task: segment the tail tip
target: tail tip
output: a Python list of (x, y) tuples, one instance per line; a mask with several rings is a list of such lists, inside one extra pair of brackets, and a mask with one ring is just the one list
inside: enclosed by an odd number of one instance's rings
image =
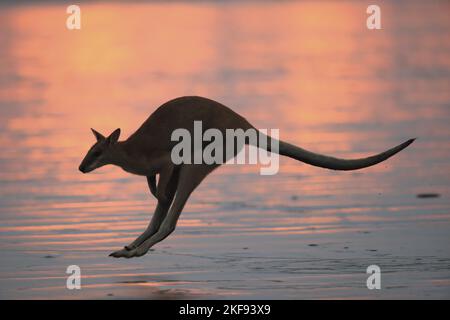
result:
[(408, 140), (402, 144), (404, 148), (408, 146), (414, 142), (414, 141), (418, 139), (417, 137), (413, 138), (412, 138)]

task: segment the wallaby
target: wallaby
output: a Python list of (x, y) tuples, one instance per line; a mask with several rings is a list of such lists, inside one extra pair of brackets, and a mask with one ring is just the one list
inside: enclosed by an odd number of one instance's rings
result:
[[(192, 132), (194, 121), (202, 121), (204, 128), (216, 128), (223, 132), (227, 129), (256, 129), (244, 118), (227, 107), (215, 101), (202, 97), (188, 96), (174, 99), (163, 104), (146, 120), (140, 128), (125, 141), (118, 141), (121, 129), (117, 129), (107, 137), (91, 129), (97, 141), (89, 150), (79, 167), (80, 172), (87, 173), (107, 164), (113, 164), (132, 174), (146, 176), (150, 192), (157, 198), (157, 205), (153, 216), (146, 230), (131, 243), (121, 250), (111, 253), (110, 256), (131, 258), (141, 256), (147, 253), (150, 248), (170, 235), (175, 229), (178, 219), (189, 196), (208, 174), (221, 164), (181, 164), (175, 165), (171, 158), (171, 151), (176, 142), (170, 140), (172, 132), (179, 128), (184, 128)], [(411, 139), (401, 144), (380, 154), (365, 158), (348, 160), (336, 158), (314, 153), (288, 143), (279, 140), (279, 154), (289, 157), (314, 166), (335, 170), (355, 170), (371, 166), (386, 160), (412, 143), (416, 139)], [(269, 142), (266, 151), (271, 151)], [(159, 175), (157, 183), (155, 175)], [(236, 154), (241, 150), (234, 150)]]

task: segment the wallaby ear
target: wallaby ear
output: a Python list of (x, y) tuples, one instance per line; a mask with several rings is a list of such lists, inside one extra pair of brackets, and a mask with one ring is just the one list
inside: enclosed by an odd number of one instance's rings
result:
[(105, 138), (104, 136), (95, 130), (91, 128), (91, 130), (93, 133), (97, 141), (104, 140)]
[(118, 139), (119, 139), (120, 133), (121, 132), (120, 128), (118, 128), (108, 136), (107, 141), (110, 145), (113, 144), (117, 143)]

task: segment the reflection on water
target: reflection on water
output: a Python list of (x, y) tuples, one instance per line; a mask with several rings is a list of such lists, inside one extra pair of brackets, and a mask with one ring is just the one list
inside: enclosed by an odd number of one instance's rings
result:
[[(82, 5), (82, 31), (65, 30), (65, 7), (57, 4), (0, 6), (0, 144), (0, 249), (3, 255), (0, 270), (0, 298), (108, 298), (283, 297), (287, 298), (420, 297), (449, 297), (449, 233), (450, 83), (449, 3), (396, 2), (383, 4), (383, 31), (368, 31), (365, 27), (365, 7), (361, 2), (311, 2), (228, 3), (218, 2), (125, 5), (104, 3)], [(283, 158), (278, 176), (258, 176), (259, 169), (251, 166), (228, 166), (220, 168), (195, 191), (183, 213), (177, 231), (142, 259), (114, 260), (106, 255), (128, 243), (144, 229), (156, 202), (148, 193), (145, 179), (128, 175), (116, 168), (104, 168), (85, 176), (77, 171), (78, 164), (92, 141), (90, 126), (106, 134), (120, 126), (125, 139), (162, 103), (179, 95), (204, 95), (230, 106), (259, 128), (279, 128), (281, 138), (315, 151), (343, 157), (354, 157), (378, 152), (414, 136), (420, 138), (414, 145), (382, 165), (352, 173), (331, 172)], [(374, 262), (394, 274), (383, 281), (388, 289), (379, 295), (364, 290), (365, 268)], [(81, 265), (84, 277), (82, 293), (65, 291), (65, 267), (71, 264)], [(416, 194), (440, 194), (437, 198), (416, 198)]]

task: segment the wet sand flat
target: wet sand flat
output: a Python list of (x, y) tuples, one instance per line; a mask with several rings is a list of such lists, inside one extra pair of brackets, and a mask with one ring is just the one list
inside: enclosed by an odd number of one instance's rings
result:
[[(65, 7), (54, 3), (13, 5), (0, 4), (0, 142), (0, 299), (372, 299), (450, 299), (450, 128), (450, 37), (449, 2), (387, 2), (382, 5), (383, 30), (370, 31), (365, 27), (366, 7), (358, 2), (313, 2), (226, 3), (218, 2), (137, 3), (129, 6), (113, 3), (82, 4), (83, 23), (80, 32), (70, 32), (64, 27)], [(129, 243), (145, 229), (156, 204), (143, 177), (134, 176), (108, 166), (85, 176), (77, 170), (79, 163), (94, 140), (89, 128), (108, 134), (120, 126), (124, 140), (161, 104), (173, 97), (195, 94), (212, 98), (231, 107), (258, 128), (279, 128), (281, 139), (316, 152), (350, 158), (377, 153), (416, 136), (419, 140), (385, 163), (358, 172), (335, 172), (313, 167), (282, 157), (278, 175), (261, 177), (258, 165), (223, 166), (207, 178), (191, 197), (182, 214), (176, 231), (141, 259), (114, 259), (107, 255)], [(66, 289), (66, 267), (78, 264), (82, 272), (81, 290)], [(366, 289), (366, 267), (377, 264), (381, 269), (381, 290)]]

